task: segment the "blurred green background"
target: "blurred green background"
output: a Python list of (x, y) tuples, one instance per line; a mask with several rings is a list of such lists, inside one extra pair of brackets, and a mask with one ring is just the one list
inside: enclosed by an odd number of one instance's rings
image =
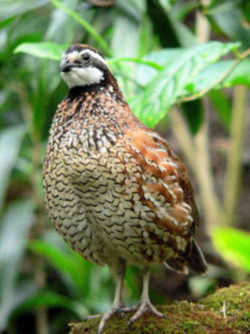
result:
[[(151, 287), (152, 300), (156, 303), (167, 303), (172, 299), (196, 299), (212, 292), (218, 287), (249, 279), (250, 267), (250, 208), (250, 140), (248, 134), (250, 130), (250, 96), (248, 90), (250, 79), (250, 2), (243, 0), (189, 0), (24, 0), (1, 0), (0, 5), (0, 211), (0, 332), (48, 334), (67, 333), (67, 322), (80, 320), (90, 313), (102, 312), (111, 306), (114, 285), (108, 269), (95, 266), (87, 262), (69, 248), (55, 232), (47, 218), (42, 201), (41, 168), (50, 124), (57, 105), (64, 97), (67, 90), (59, 75), (58, 62), (63, 51), (70, 43), (81, 42), (91, 44), (105, 55), (134, 113), (148, 126), (156, 128), (172, 145), (188, 166), (195, 187), (201, 214), (201, 226), (198, 239), (209, 263), (209, 271), (207, 275), (200, 277), (178, 275), (163, 268), (155, 268), (152, 274)], [(125, 297), (128, 304), (135, 303), (140, 293), (140, 274), (137, 268), (129, 267), (126, 276)]]

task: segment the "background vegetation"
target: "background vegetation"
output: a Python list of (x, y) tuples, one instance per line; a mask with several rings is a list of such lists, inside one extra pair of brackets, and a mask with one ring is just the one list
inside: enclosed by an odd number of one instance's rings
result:
[[(202, 226), (200, 230), (200, 243), (210, 264), (208, 274), (203, 277), (186, 277), (157, 268), (153, 274), (151, 290), (154, 302), (166, 304), (169, 298), (198, 298), (211, 292), (218, 286), (249, 279), (250, 265), (249, 203), (250, 197), (250, 182), (249, 175), (250, 157), (248, 132), (250, 127), (249, 105), (250, 63), (250, 2), (243, 0), (126, 0), (25, 0), (1, 0), (0, 8), (0, 181), (0, 329), (9, 333), (67, 333), (67, 322), (83, 318), (86, 314), (104, 311), (112, 303), (113, 283), (107, 268), (100, 268), (85, 261), (72, 251), (67, 246), (55, 232), (48, 221), (42, 202), (41, 167), (50, 124), (57, 105), (66, 94), (66, 86), (60, 79), (57, 62), (66, 47), (75, 42), (89, 43), (104, 52), (134, 112), (145, 124), (156, 129), (166, 136), (188, 165), (195, 185), (202, 218)], [(139, 294), (139, 271), (135, 268), (129, 268), (126, 277), (127, 287), (124, 295), (129, 303), (135, 302)]]

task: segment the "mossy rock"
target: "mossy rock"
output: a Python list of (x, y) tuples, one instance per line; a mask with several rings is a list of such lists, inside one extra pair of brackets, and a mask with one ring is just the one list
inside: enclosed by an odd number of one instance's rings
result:
[[(167, 319), (159, 319), (152, 315), (147, 314), (134, 323), (132, 327), (128, 328), (128, 321), (132, 313), (117, 315), (108, 321), (102, 334), (183, 334), (187, 333), (198, 334), (250, 334), (250, 283), (243, 283), (225, 288), (219, 290), (213, 294), (199, 301), (199, 303), (192, 303), (185, 301), (171, 303), (171, 304), (157, 307), (160, 311), (167, 315)], [(99, 322), (99, 319), (93, 319), (78, 323), (70, 324), (70, 334), (96, 334)]]

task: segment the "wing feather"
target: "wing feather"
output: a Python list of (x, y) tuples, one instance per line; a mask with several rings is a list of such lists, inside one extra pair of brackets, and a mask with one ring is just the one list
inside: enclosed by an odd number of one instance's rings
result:
[(156, 218), (155, 222), (159, 227), (167, 229), (170, 233), (184, 236), (193, 235), (196, 224), (199, 224), (199, 217), (197, 208), (194, 199), (193, 189), (189, 179), (187, 171), (183, 164), (170, 148), (166, 141), (155, 132), (149, 129), (141, 127), (133, 130), (128, 130), (127, 137), (130, 139), (127, 148), (131, 154), (135, 157), (139, 164), (143, 169), (143, 173), (138, 181), (139, 187), (139, 193), (142, 201), (152, 209), (155, 213)]

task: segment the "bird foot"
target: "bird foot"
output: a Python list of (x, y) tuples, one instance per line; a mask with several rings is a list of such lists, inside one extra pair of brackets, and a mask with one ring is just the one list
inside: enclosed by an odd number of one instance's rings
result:
[(89, 320), (102, 317), (98, 329), (98, 334), (101, 334), (104, 328), (106, 323), (112, 316), (116, 314), (120, 314), (134, 311), (138, 308), (135, 306), (133, 307), (121, 307), (113, 308), (109, 311), (104, 314), (100, 314), (90, 315), (84, 318), (84, 320)]
[[(103, 314), (102, 318), (99, 324), (98, 330), (98, 334), (102, 334), (104, 328), (106, 323), (112, 316), (116, 314), (120, 314), (124, 312), (128, 312), (132, 310), (132, 308), (122, 307), (116, 307), (118, 308), (113, 308), (109, 311)], [(97, 316), (99, 316), (98, 314)]]
[(128, 325), (130, 326), (143, 315), (148, 312), (153, 314), (158, 317), (163, 318), (167, 317), (166, 316), (157, 310), (149, 300), (145, 301), (143, 301), (140, 305), (136, 312), (129, 321), (129, 323)]
[(85, 320), (89, 320), (97, 318), (102, 316), (102, 314), (94, 314), (96, 315), (91, 315), (84, 317), (83, 321), (84, 320), (85, 322)]

